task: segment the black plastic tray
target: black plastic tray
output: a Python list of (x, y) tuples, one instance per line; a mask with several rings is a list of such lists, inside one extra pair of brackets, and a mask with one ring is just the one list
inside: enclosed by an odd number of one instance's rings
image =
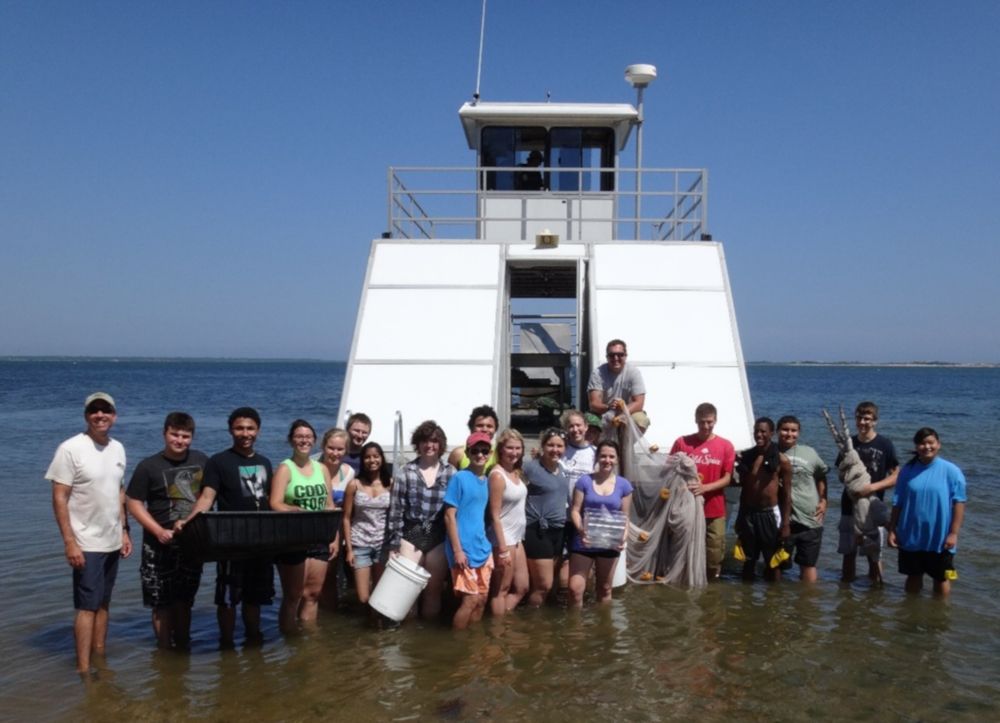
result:
[(338, 510), (313, 512), (206, 512), (198, 514), (184, 527), (178, 537), (178, 541), (185, 552), (204, 561), (250, 558), (300, 550), (310, 547), (329, 544), (340, 528), (342, 512)]

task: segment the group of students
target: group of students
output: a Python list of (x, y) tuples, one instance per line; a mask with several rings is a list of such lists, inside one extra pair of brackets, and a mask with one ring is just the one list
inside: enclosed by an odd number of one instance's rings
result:
[[(410, 440), (417, 456), (394, 474), (381, 557), (399, 554), (423, 566), (431, 575), (419, 603), (420, 616), (430, 619), (440, 614), (445, 580), (460, 599), (452, 624), (458, 629), (480, 619), (488, 606), (497, 617), (513, 610), (524, 600), (529, 606), (540, 607), (553, 591), (557, 578), (568, 586), (570, 605), (581, 607), (591, 570), (596, 570), (596, 595), (599, 602), (610, 601), (613, 570), (625, 542), (624, 527), (619, 538), (594, 547), (587, 536), (587, 511), (600, 509), (627, 515), (632, 486), (616, 472), (620, 456), (617, 442), (609, 440), (591, 441), (601, 424), (594, 418), (590, 428), (584, 413), (574, 410), (563, 414), (563, 427), (546, 428), (530, 451), (523, 436), (515, 429), (505, 429), (497, 435), (498, 416), (490, 406), (474, 407), (468, 420), (469, 436), (446, 457), (448, 443), (444, 430), (432, 419), (417, 425)], [(345, 506), (344, 527), (350, 525), (350, 510)]]
[[(794, 564), (798, 565), (802, 582), (815, 582), (827, 510), (827, 475), (830, 469), (813, 447), (800, 442), (801, 422), (792, 415), (782, 416), (777, 423), (765, 416), (754, 420), (754, 446), (737, 454), (730, 443), (714, 434), (717, 411), (707, 402), (696, 409), (697, 432), (676, 441), (671, 452), (684, 452), (696, 462), (701, 484), (691, 484), (692, 493), (703, 496), (706, 521), (706, 560), (709, 580), (718, 577), (725, 550), (726, 509), (722, 490), (731, 483), (740, 488), (740, 503), (734, 527), (737, 537), (732, 556), (743, 563), (742, 578), (752, 580), (762, 561), (765, 579), (776, 580)], [(867, 400), (855, 408), (856, 433), (850, 441), (871, 481), (856, 493), (845, 487), (842, 493), (837, 552), (842, 556), (841, 581), (849, 583), (855, 579), (858, 553), (868, 558), (868, 575), (876, 584), (882, 581), (881, 553), (886, 543), (899, 549), (899, 571), (906, 576), (906, 591), (920, 592), (924, 574), (932, 578), (936, 594), (949, 595), (951, 580), (955, 579), (954, 558), (967, 500), (965, 478), (958, 466), (939, 457), (940, 441), (937, 431), (925, 426), (914, 435), (914, 455), (908, 463), (900, 467), (892, 441), (876, 432), (879, 407)], [(894, 489), (891, 514), (868, 540), (855, 523), (855, 503), (858, 496), (883, 498), (888, 489)], [(836, 463), (842, 471), (843, 451)]]
[[(562, 426), (546, 429), (531, 450), (518, 430), (498, 430), (498, 414), (485, 404), (470, 412), (468, 438), (449, 453), (445, 431), (432, 419), (419, 424), (410, 436), (415, 458), (393, 471), (380, 444), (367, 441), (373, 423), (365, 414), (352, 414), (345, 428), (325, 431), (315, 458), (317, 432), (305, 419), (292, 422), (287, 436), (292, 453), (275, 468), (255, 447), (262, 420), (255, 409), (241, 406), (228, 416), (232, 446), (210, 457), (191, 448), (196, 422), (185, 412), (168, 413), (163, 425), (164, 449), (139, 463), (124, 490), (125, 449), (108, 435), (117, 415), (113, 398), (100, 391), (85, 400), (87, 431), (61, 444), (46, 476), (53, 484), (53, 507), (73, 570), (78, 668), (86, 672), (92, 652), (102, 653), (118, 558), (131, 554), (128, 514), (143, 527), (140, 573), (144, 604), (152, 609), (152, 625), (160, 646), (184, 648), (190, 644), (191, 610), (200, 582), (202, 564), (188, 557), (174, 539), (197, 513), (214, 508), (223, 511), (343, 509), (342, 528), (329, 543), (277, 557), (218, 562), (215, 597), (222, 646), (234, 645), (237, 607), (241, 609), (247, 643), (261, 641), (260, 606), (273, 603), (275, 563), (283, 591), (278, 625), (287, 633), (316, 619), (320, 604), (336, 605), (340, 559), (352, 573), (359, 603), (365, 604), (390, 555), (401, 555), (422, 565), (431, 575), (418, 603), (421, 616), (434, 619), (441, 612), (446, 580), (459, 600), (452, 622), (459, 629), (481, 618), (487, 606), (499, 617), (523, 603), (538, 608), (559, 588), (567, 588), (570, 607), (581, 607), (591, 576), (598, 604), (611, 601), (613, 575), (628, 536), (590, 540), (592, 515), (628, 517), (633, 485), (620, 474), (621, 449), (603, 419), (574, 409), (562, 415)], [(788, 415), (775, 424), (765, 417), (754, 422), (754, 447), (737, 454), (730, 443), (714, 433), (717, 411), (709, 402), (695, 409), (696, 433), (678, 438), (670, 452), (688, 454), (697, 465), (700, 479), (688, 488), (704, 500), (708, 578), (718, 578), (725, 553), (725, 487), (734, 483), (743, 488), (735, 528), (739, 541), (733, 553), (744, 560), (744, 577), (751, 579), (762, 556), (766, 578), (780, 578), (782, 549), (793, 553), (804, 581), (814, 581), (826, 510), (826, 466), (813, 449), (799, 442), (799, 421)], [(916, 433), (914, 458), (900, 470), (891, 442), (875, 432), (878, 409), (868, 401), (857, 406), (854, 444), (872, 477), (867, 494), (880, 495), (895, 485), (888, 542), (900, 548), (899, 565), (909, 592), (919, 592), (923, 575), (931, 575), (937, 593), (948, 594), (965, 504), (965, 481), (959, 468), (939, 457), (940, 439), (927, 427)], [(851, 520), (851, 498), (844, 492), (838, 551), (844, 555), (843, 580), (852, 580), (859, 541)], [(880, 559), (867, 547), (872, 577), (880, 580)]]

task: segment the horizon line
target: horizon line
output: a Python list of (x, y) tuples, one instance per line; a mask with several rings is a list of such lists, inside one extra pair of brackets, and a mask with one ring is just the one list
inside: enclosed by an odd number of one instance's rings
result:
[[(158, 362), (169, 363), (174, 362), (253, 363), (314, 363), (347, 364), (347, 359), (333, 359), (314, 357), (293, 358), (289, 357), (167, 356), (141, 355), (0, 355), (0, 362)], [(787, 366), (818, 366), (927, 367), (993, 368), (1000, 367), (1000, 362), (977, 361), (973, 362), (957, 362), (937, 360), (881, 361), (846, 360), (827, 361), (823, 360), (753, 360), (745, 362), (746, 366), (780, 365)]]

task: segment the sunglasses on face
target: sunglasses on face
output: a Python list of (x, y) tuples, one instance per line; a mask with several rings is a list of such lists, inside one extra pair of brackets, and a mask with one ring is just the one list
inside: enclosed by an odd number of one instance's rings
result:
[(105, 403), (99, 403), (97, 404), (93, 404), (88, 407), (86, 411), (88, 414), (101, 413), (110, 414), (114, 412), (114, 409), (109, 405)]
[(624, 352), (607, 352), (607, 358), (625, 358), (628, 354)]
[(477, 455), (486, 456), (491, 453), (491, 448), (486, 446), (476, 446), (471, 449), (470, 452), (471, 455)]

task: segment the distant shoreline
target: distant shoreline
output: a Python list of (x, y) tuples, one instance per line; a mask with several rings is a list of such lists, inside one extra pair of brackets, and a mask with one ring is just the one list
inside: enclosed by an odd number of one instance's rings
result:
[[(141, 356), (35, 356), (14, 355), (0, 357), (0, 363), (48, 362), (103, 363), (128, 363), (132, 362), (155, 363), (298, 363), (334, 364), (346, 365), (346, 360), (337, 360), (314, 358), (257, 358), (235, 357), (163, 357)], [(957, 362), (935, 361), (881, 362), (849, 361), (776, 361), (756, 360), (747, 362), (747, 366), (854, 367), (921, 368), (1000, 368), (1000, 362)]]
[(206, 363), (304, 363), (337, 364), (346, 365), (346, 361), (314, 358), (256, 358), (234, 357), (162, 357), (140, 356), (0, 356), (0, 363), (11, 362), (32, 362), (115, 363), (189, 363), (193, 362)]
[(840, 361), (835, 362), (813, 361), (797, 361), (783, 362), (761, 361), (749, 361), (746, 366), (792, 366), (815, 367), (881, 367), (904, 368), (1000, 368), (1000, 363), (982, 362), (956, 362), (934, 361), (884, 362)]

